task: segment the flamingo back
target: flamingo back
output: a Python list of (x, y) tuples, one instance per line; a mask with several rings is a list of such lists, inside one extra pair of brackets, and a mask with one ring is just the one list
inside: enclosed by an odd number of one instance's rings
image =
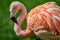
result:
[[(53, 35), (57, 35), (60, 34), (60, 7), (55, 4), (57, 3), (53, 2), (48, 2), (46, 3), (41, 5), (34, 8), (28, 13), (27, 18), (27, 26), (30, 27), (31, 31), (32, 29), (36, 35), (39, 35), (39, 34), (44, 32), (48, 32), (49, 35), (49, 33)], [(36, 34), (36, 33), (37, 33), (38, 34)]]

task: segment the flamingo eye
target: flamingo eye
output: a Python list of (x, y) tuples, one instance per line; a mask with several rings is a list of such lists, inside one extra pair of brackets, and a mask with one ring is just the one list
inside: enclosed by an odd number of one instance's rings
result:
[(10, 12), (13, 13), (15, 13), (15, 9), (16, 10), (14, 6)]

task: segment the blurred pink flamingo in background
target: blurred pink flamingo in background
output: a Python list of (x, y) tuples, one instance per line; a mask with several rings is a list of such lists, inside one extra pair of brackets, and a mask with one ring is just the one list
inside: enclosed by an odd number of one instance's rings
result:
[[(15, 22), (14, 26), (14, 30), (18, 36), (28, 37), (34, 35), (34, 34), (38, 36), (39, 36), (42, 40), (44, 36), (44, 40), (47, 39), (47, 40), (50, 39), (59, 39), (60, 37), (60, 36), (56, 36), (59, 35), (60, 35), (60, 7), (55, 4), (57, 3), (53, 2), (48, 2), (44, 4), (38, 6), (34, 8), (27, 14), (26, 8), (25, 7), (22, 3), (18, 2), (12, 2), (10, 6), (10, 18)], [(27, 25), (26, 30), (22, 30), (21, 27), (22, 24), (25, 18), (26, 18), (27, 22)], [(19, 10), (21, 10), (22, 11), (20, 16), (16, 19), (16, 15)]]

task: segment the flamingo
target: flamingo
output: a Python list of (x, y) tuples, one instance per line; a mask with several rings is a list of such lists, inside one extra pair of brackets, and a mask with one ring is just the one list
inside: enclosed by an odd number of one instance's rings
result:
[[(27, 12), (25, 6), (20, 2), (12, 2), (10, 6), (10, 16), (11, 20), (15, 22), (14, 25), (14, 30), (16, 34), (16, 35), (24, 37), (29, 37), (35, 34), (36, 35), (42, 39), (45, 40), (45, 39), (48, 40), (53, 40), (51, 39), (55, 40), (53, 39), (59, 39), (60, 38), (59, 34), (60, 36), (60, 7), (58, 5), (57, 6), (55, 2), (48, 2), (38, 6), (34, 8), (27, 14)], [(27, 25), (25, 26), (27, 26), (25, 30), (23, 30), (22, 31), (21, 26), (23, 22), (25, 18), (27, 21)], [(16, 15), (19, 10), (21, 10), (21, 12), (20, 17), (19, 15), (17, 19), (16, 16)]]

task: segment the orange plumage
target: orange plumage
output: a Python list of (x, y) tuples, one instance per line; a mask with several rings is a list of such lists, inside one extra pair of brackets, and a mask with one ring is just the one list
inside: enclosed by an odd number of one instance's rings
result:
[(59, 7), (53, 2), (48, 2), (44, 4), (36, 7), (34, 8), (28, 13), (27, 18), (27, 22), (28, 28), (30, 25), (30, 28), (34, 31), (38, 32), (40, 30), (46, 30), (50, 32), (51, 32), (51, 34), (55, 35), (60, 34), (60, 7)]

